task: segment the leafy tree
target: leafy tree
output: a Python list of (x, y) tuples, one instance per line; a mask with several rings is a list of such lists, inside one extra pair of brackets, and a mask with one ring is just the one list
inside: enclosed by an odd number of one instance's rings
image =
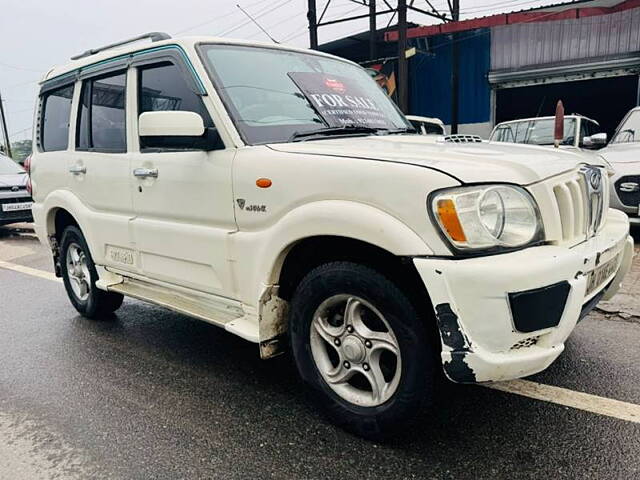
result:
[(21, 164), (23, 163), (27, 156), (32, 153), (32, 140), (23, 140), (12, 143), (11, 147), (13, 160)]

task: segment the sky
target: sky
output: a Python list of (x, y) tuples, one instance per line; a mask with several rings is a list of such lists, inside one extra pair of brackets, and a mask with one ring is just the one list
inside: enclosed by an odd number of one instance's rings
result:
[[(173, 36), (198, 35), (211, 35), (269, 42), (268, 37), (237, 8), (237, 4), (250, 13), (278, 42), (301, 47), (309, 47), (306, 13), (307, 0), (24, 0), (3, 0), (0, 15), (0, 93), (3, 99), (11, 142), (30, 138), (34, 107), (40, 78), (53, 66), (66, 63), (70, 57), (85, 50), (151, 31), (164, 31)], [(511, 11), (558, 3), (560, 0), (460, 0), (461, 19), (479, 17), (506, 11)], [(368, 18), (319, 28), (319, 44), (368, 29)], [(367, 13), (367, 8), (351, 0), (331, 0), (325, 15), (325, 21), (347, 16)], [(410, 11), (407, 20), (422, 24), (439, 23), (435, 19)], [(447, 0), (431, 0), (431, 4), (440, 11), (447, 11)], [(390, 15), (377, 17), (379, 27), (387, 25)], [(424, 9), (428, 8), (426, 0), (415, 0), (414, 6)], [(324, 7), (326, 0), (317, 0), (319, 13)], [(383, 1), (378, 0), (380, 10), (385, 8)], [(396, 0), (388, 0), (393, 6)]]

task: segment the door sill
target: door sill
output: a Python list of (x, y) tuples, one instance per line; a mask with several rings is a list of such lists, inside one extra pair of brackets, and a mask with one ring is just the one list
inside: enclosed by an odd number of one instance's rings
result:
[(246, 315), (238, 302), (232, 302), (224, 298), (217, 298), (210, 295), (196, 294), (191, 294), (183, 291), (179, 292), (173, 289), (135, 279), (125, 277), (121, 283), (114, 284), (107, 287), (108, 291), (115, 292), (147, 302), (152, 303), (223, 328), (228, 331), (254, 343), (259, 343), (259, 332), (257, 319)]

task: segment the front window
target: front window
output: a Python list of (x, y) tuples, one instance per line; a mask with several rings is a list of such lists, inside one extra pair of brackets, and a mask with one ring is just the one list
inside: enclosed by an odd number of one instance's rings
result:
[(624, 121), (618, 129), (610, 143), (627, 143), (640, 141), (640, 111), (633, 111)]
[[(498, 127), (492, 139), (496, 141), (537, 145), (554, 145), (554, 132), (555, 118), (546, 118), (544, 119), (534, 119), (525, 121), (509, 123)], [(576, 118), (564, 118), (564, 136), (561, 145), (574, 145), (576, 132)]]
[(287, 142), (297, 134), (332, 127), (360, 127), (389, 132), (400, 129), (405, 130), (410, 126), (396, 107), (365, 70), (348, 62), (309, 53), (294, 52), (280, 49), (224, 45), (203, 45), (201, 49), (201, 54), (216, 87), (246, 143), (255, 144)]

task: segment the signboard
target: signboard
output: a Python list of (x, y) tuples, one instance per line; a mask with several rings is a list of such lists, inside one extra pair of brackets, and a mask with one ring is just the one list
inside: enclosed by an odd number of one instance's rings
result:
[(287, 74), (303, 93), (313, 107), (327, 123), (331, 127), (341, 127), (347, 125), (358, 125), (376, 128), (384, 128), (393, 129), (397, 127), (386, 117), (384, 112), (372, 98), (351, 78), (317, 72), (291, 72)]

